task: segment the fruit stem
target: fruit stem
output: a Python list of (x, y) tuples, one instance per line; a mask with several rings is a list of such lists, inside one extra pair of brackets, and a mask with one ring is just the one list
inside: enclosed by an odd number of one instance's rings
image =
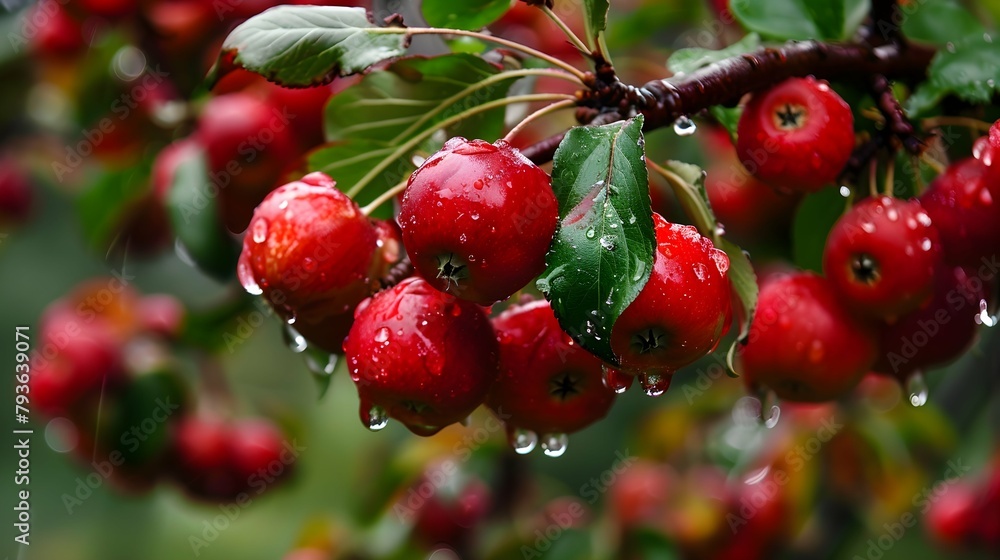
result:
[(442, 101), (431, 111), (423, 115), (406, 129), (395, 137), (392, 142), (398, 142), (418, 130), (431, 119), (445, 110), (453, 107), (460, 100), (478, 90), (502, 81), (517, 77), (546, 76), (569, 81), (580, 86), (579, 80), (575, 77), (562, 70), (544, 68), (542, 69), (525, 69), (509, 71), (496, 74), (470, 85), (461, 91)]
[(360, 209), (363, 215), (368, 216), (376, 209), (384, 203), (399, 194), (403, 192), (408, 184), (408, 177), (384, 192), (377, 197), (371, 202)]
[(988, 132), (992, 125), (988, 122), (973, 118), (958, 116), (938, 116), (923, 119), (921, 123), (924, 128), (939, 128), (945, 126), (956, 126), (967, 127), (975, 131)]
[(587, 78), (587, 74), (560, 59), (514, 41), (478, 32), (454, 29), (428, 27), (424, 28), (380, 28), (383, 33), (404, 33), (408, 35), (455, 35), (475, 38), (485, 41), (495, 43), (545, 61), (574, 75), (583, 84)]
[(583, 42), (561, 18), (548, 7), (544, 5), (537, 6), (559, 27), (566, 36), (571, 44), (582, 53), (589, 54), (593, 49)]
[[(879, 192), (877, 181), (878, 180), (877, 176), (878, 164), (877, 159), (874, 158), (869, 161), (869, 175), (868, 179), (869, 193), (872, 198), (876, 198)], [(850, 210), (845, 208), (845, 213)]]
[(937, 174), (941, 174), (945, 172), (946, 166), (933, 157), (925, 153), (919, 154), (920, 161), (932, 168)]
[(884, 196), (893, 197), (895, 192), (894, 185), (895, 162), (894, 157), (887, 162), (887, 167), (884, 179), (883, 192)]
[(539, 109), (527, 116), (520, 122), (516, 125), (504, 136), (503, 140), (509, 142), (527, 125), (536, 119), (559, 110), (575, 106), (576, 100), (566, 99), (548, 105)]
[(432, 136), (440, 129), (446, 128), (476, 114), (515, 103), (541, 101), (548, 101), (570, 99), (576, 98), (566, 94), (527, 94), (529, 95), (513, 96), (491, 101), (471, 108), (456, 114), (426, 129), (392, 151), (376, 165), (345, 193), (349, 197), (354, 198), (377, 176), (402, 155)]

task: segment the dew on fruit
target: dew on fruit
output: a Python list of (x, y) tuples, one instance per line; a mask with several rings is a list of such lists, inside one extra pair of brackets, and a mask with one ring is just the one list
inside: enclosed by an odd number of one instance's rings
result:
[(698, 280), (704, 282), (706, 275), (707, 271), (707, 267), (702, 263), (696, 263), (691, 267), (694, 273)]
[(860, 225), (863, 231), (867, 233), (871, 234), (875, 233), (876, 229), (874, 224), (870, 222), (862, 222)]
[(602, 364), (602, 379), (604, 386), (617, 394), (622, 394), (628, 389), (632, 381), (631, 377), (615, 369)]
[(515, 452), (522, 455), (527, 454), (534, 450), (538, 442), (538, 436), (534, 431), (523, 429), (514, 429), (510, 436), (510, 443)]
[(778, 398), (774, 391), (768, 390), (763, 397), (761, 409), (761, 419), (766, 428), (771, 429), (775, 427), (779, 420), (781, 411)]
[(252, 295), (261, 295), (263, 291), (254, 278), (249, 266), (246, 263), (242, 262), (237, 265), (237, 275), (240, 282), (246, 292)]
[(385, 410), (380, 406), (374, 404), (367, 412), (367, 426), (370, 431), (378, 431), (384, 429), (388, 423), (388, 416)]
[(464, 233), (462, 233), (459, 238), (460, 243), (464, 243), (463, 244), (467, 242), (467, 235)]
[(928, 401), (928, 387), (922, 371), (915, 371), (906, 381), (906, 391), (909, 397), (909, 401), (912, 406), (917, 407), (923, 406)]
[(841, 185), (839, 189), (839, 193), (842, 197), (846, 198), (850, 197), (851, 193), (851, 191), (849, 187)]
[(381, 327), (374, 336), (374, 341), (380, 343), (384, 343), (388, 341), (390, 337), (390, 329), (386, 327)]
[(474, 213), (471, 214), (470, 217), (472, 220), (476, 221), (480, 218), (479, 214), (474, 212)]
[(998, 318), (989, 313), (988, 303), (985, 299), (981, 299), (979, 304), (980, 312), (975, 318), (976, 323), (983, 325), (989, 328), (993, 327), (998, 323)]
[(638, 377), (644, 393), (648, 396), (653, 397), (658, 397), (665, 393), (670, 384), (671, 376), (667, 374), (655, 373), (644, 373)]
[(565, 452), (568, 445), (568, 436), (564, 433), (559, 434), (547, 434), (541, 437), (541, 447), (545, 455), (549, 457), (561, 457)]
[(299, 333), (291, 324), (286, 324), (283, 334), (286, 345), (295, 353), (302, 353), (308, 348), (308, 344), (304, 336)]
[(680, 136), (689, 136), (693, 134), (697, 131), (697, 126), (688, 116), (681, 116), (674, 122), (673, 127), (675, 133)]

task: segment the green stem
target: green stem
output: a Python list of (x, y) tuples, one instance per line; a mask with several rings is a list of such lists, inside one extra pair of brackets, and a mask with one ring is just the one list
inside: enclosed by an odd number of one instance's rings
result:
[(422, 116), (405, 130), (396, 136), (391, 142), (395, 143), (408, 136), (420, 128), (431, 119), (446, 109), (451, 107), (460, 100), (474, 92), (483, 88), (508, 79), (535, 76), (547, 76), (570, 81), (579, 85), (583, 85), (577, 78), (561, 70), (547, 69), (523, 69), (499, 73), (470, 85), (461, 91), (442, 101), (431, 111)]
[(407, 178), (383, 193), (361, 209), (363, 215), (368, 216), (376, 209), (384, 203), (404, 191), (408, 183), (408, 178)]
[(541, 8), (544, 13), (560, 28), (575, 48), (579, 50), (583, 53), (589, 53), (593, 50), (578, 37), (559, 16), (546, 6), (542, 5)]
[(576, 105), (576, 100), (566, 99), (548, 105), (538, 110), (527, 116), (519, 123), (515, 126), (505, 135), (504, 140), (509, 142), (528, 124), (536, 119), (553, 112), (566, 108), (570, 108)]
[(720, 247), (721, 241), (717, 224), (709, 221), (709, 216), (690, 207), (684, 201), (691, 197), (701, 197), (700, 193), (691, 191), (693, 187), (677, 174), (647, 158), (647, 166), (667, 180), (687, 215), (693, 222), (702, 235), (711, 239), (716, 247)]
[(476, 114), (507, 105), (523, 102), (565, 100), (570, 99), (575, 100), (575, 97), (564, 94), (530, 94), (499, 99), (482, 104), (447, 118), (420, 133), (398, 147), (367, 173), (353, 186), (345, 194), (353, 198), (379, 174), (402, 155), (433, 135), (437, 130), (445, 128)]
[(498, 44), (545, 61), (574, 75), (582, 82), (587, 79), (587, 74), (562, 60), (545, 53), (510, 40), (477, 32), (456, 29), (436, 28), (407, 28), (386, 27), (377, 29), (378, 33), (417, 35), (453, 35), (470, 37)]

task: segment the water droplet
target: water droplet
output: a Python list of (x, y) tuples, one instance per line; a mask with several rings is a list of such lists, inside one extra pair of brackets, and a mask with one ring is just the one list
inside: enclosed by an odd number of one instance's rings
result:
[(923, 212), (919, 212), (916, 216), (917, 219), (920, 224), (926, 227), (932, 226), (932, 222), (928, 214)]
[(981, 324), (989, 328), (993, 327), (997, 324), (998, 320), (997, 316), (992, 316), (989, 312), (988, 303), (985, 299), (981, 299), (979, 305), (980, 309), (980, 313), (976, 316), (975, 320), (977, 324)]
[(945, 46), (948, 52), (950, 53), (954, 53), (956, 52), (956, 48), (953, 42), (947, 42)]
[(774, 428), (777, 424), (779, 420), (781, 411), (778, 398), (774, 391), (768, 390), (763, 397), (761, 401), (761, 419), (765, 427), (769, 429)]
[(244, 262), (240, 262), (237, 267), (237, 275), (239, 280), (245, 291), (251, 295), (261, 295), (263, 291), (256, 281), (248, 264)]
[(635, 259), (635, 272), (632, 277), (632, 281), (635, 282), (639, 281), (643, 276), (645, 272), (646, 263), (637, 256)]
[(849, 187), (841, 185), (839, 189), (839, 193), (842, 197), (846, 198), (850, 197), (851, 193), (851, 189)]
[(681, 116), (674, 122), (673, 127), (676, 134), (680, 136), (689, 136), (693, 134), (697, 131), (697, 126), (688, 116)]
[(644, 393), (648, 396), (653, 397), (658, 397), (665, 393), (669, 387), (671, 380), (671, 375), (658, 373), (644, 373), (638, 377)]
[(912, 406), (917, 407), (923, 406), (927, 402), (928, 396), (928, 388), (923, 373), (919, 371), (914, 371), (906, 381), (906, 390), (909, 396), (909, 401)]
[(610, 251), (616, 249), (616, 244), (613, 236), (602, 236), (599, 241), (602, 247), (606, 250)]
[(630, 387), (634, 377), (625, 374), (615, 369), (602, 365), (602, 379), (604, 386), (612, 390), (617, 394), (622, 394)]
[(631, 224), (635, 224), (637, 220), (636, 216), (633, 214), (631, 214), (629, 218), (628, 224), (629, 222), (630, 226)]
[(472, 213), (470, 216), (471, 219), (475, 221), (479, 219), (480, 217), (478, 213)]
[(252, 238), (255, 243), (263, 243), (267, 239), (268, 227), (266, 220), (262, 219), (258, 219), (253, 223), (252, 234)]
[(538, 442), (538, 435), (533, 431), (522, 429), (515, 429), (511, 435), (510, 442), (515, 452), (522, 455), (527, 454), (534, 450)]
[(373, 405), (367, 412), (367, 427), (372, 431), (378, 431), (384, 429), (388, 423), (388, 416), (385, 410), (381, 407), (377, 405)]
[(707, 272), (707, 268), (704, 263), (696, 263), (691, 267), (694, 273), (698, 280), (704, 282)]
[(992, 37), (988, 32), (983, 34), (983, 40), (987, 43), (991, 43), (993, 42)]
[(867, 233), (871, 234), (875, 233), (876, 229), (875, 225), (873, 223), (869, 222), (862, 222), (861, 225), (862, 230), (863, 230)]
[(920, 242), (920, 246), (923, 251), (929, 251), (931, 250), (933, 245), (931, 240), (929, 238), (925, 238)]
[(284, 338), (287, 346), (295, 353), (302, 353), (308, 348), (308, 344), (304, 336), (299, 333), (291, 324), (287, 324), (284, 329)]
[(484, 186), (484, 181), (481, 179), (476, 179), (473, 185), (476, 190), (482, 190)]
[(898, 220), (899, 216), (898, 212), (895, 208), (890, 208), (887, 213), (887, 217), (889, 220), (894, 222)]
[(585, 234), (588, 239), (592, 239), (596, 236), (596, 232), (594, 228), (589, 228), (586, 232)]
[(545, 455), (551, 457), (561, 457), (565, 452), (568, 445), (568, 436), (564, 433), (559, 434), (548, 434), (542, 437), (541, 443), (541, 447)]
[(467, 235), (464, 233), (462, 233), (459, 238), (460, 243), (464, 243), (463, 244), (467, 242)]
[(336, 368), (338, 361), (338, 356), (335, 354), (330, 354), (321, 350), (314, 350), (311, 348), (305, 354), (305, 362), (308, 369), (313, 373), (319, 375), (332, 375)]
[(376, 333), (374, 337), (375, 342), (383, 343), (388, 341), (390, 337), (390, 329), (386, 327), (381, 327)]

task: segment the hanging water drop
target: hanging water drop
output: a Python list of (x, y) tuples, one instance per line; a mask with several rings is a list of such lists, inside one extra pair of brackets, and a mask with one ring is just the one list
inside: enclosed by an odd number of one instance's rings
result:
[(768, 390), (761, 400), (761, 419), (766, 428), (771, 429), (775, 427), (779, 420), (781, 411), (778, 398), (774, 391)]
[(688, 116), (681, 116), (674, 122), (673, 127), (676, 134), (680, 136), (688, 136), (693, 134), (696, 132), (697, 128), (696, 124)]
[(541, 447), (545, 455), (551, 457), (561, 457), (565, 452), (568, 445), (568, 436), (564, 433), (559, 434), (548, 434), (542, 437)]
[(338, 356), (335, 354), (330, 354), (321, 350), (310, 348), (304, 355), (306, 365), (310, 372), (317, 375), (332, 375), (338, 362)]
[(846, 198), (850, 197), (851, 193), (851, 189), (849, 187), (842, 185), (839, 189), (839, 193), (842, 197)]
[(923, 373), (919, 371), (915, 371), (906, 381), (906, 390), (909, 396), (909, 401), (912, 406), (917, 407), (923, 406), (927, 402), (928, 396), (928, 388)]
[(373, 405), (367, 412), (367, 427), (372, 431), (378, 431), (384, 429), (388, 423), (388, 416), (385, 410), (381, 407), (377, 405)]
[(538, 442), (538, 435), (533, 431), (522, 429), (515, 429), (511, 436), (511, 444), (515, 452), (522, 455), (527, 454), (534, 450)]
[(671, 380), (670, 374), (652, 373), (644, 373), (639, 376), (639, 380), (645, 394), (651, 397), (658, 397), (665, 393), (669, 387)]
[(299, 333), (291, 324), (286, 324), (284, 331), (284, 338), (287, 346), (295, 353), (302, 353), (308, 348), (308, 344), (304, 336)]
[(602, 365), (602, 379), (604, 386), (612, 390), (617, 394), (622, 394), (628, 389), (632, 382), (632, 377), (612, 368)]
[(262, 243), (267, 240), (268, 228), (267, 220), (259, 219), (254, 222), (252, 230), (252, 238), (255, 243)]
[(985, 299), (981, 299), (979, 304), (980, 310), (979, 314), (975, 318), (976, 323), (984, 325), (990, 328), (995, 326), (998, 322), (998, 318), (990, 314), (988, 303)]

